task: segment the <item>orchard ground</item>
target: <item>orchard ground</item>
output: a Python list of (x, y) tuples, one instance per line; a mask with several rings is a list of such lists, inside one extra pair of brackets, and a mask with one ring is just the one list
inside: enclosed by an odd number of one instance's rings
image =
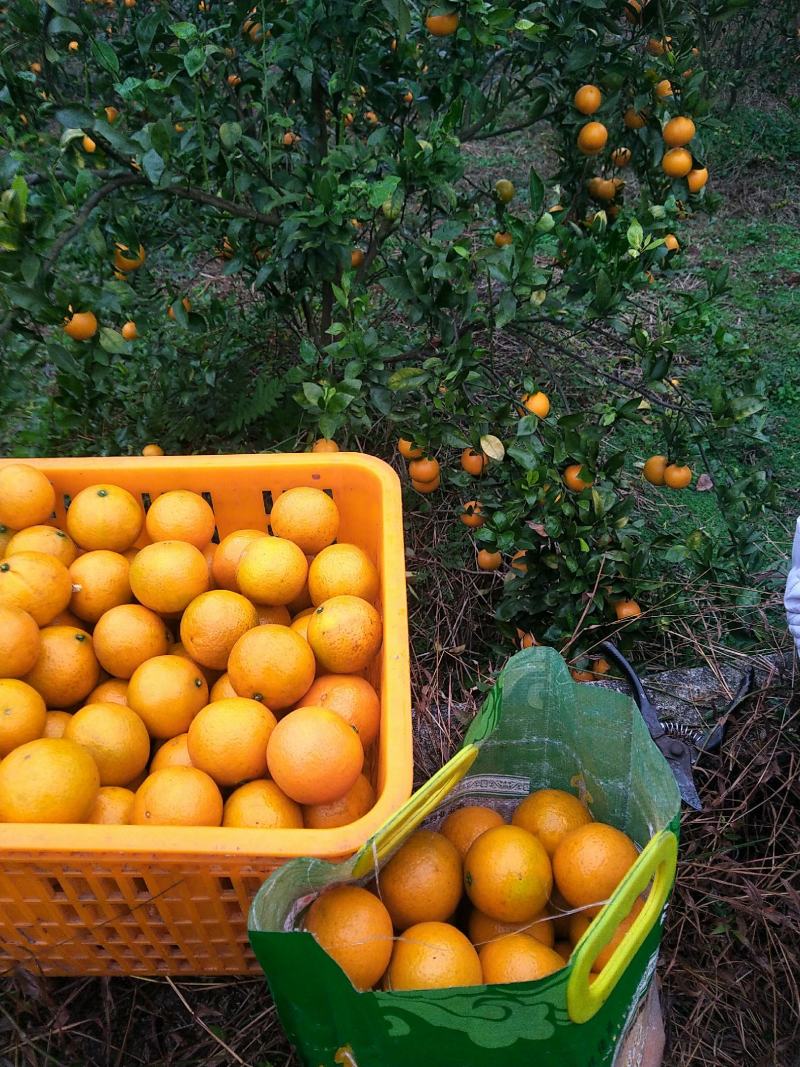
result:
[[(798, 806), (796, 768), (800, 747), (797, 688), (781, 681), (759, 695), (728, 741), (726, 757), (700, 776), (700, 789), (711, 807), (705, 814), (684, 816), (681, 874), (661, 964), (667, 1014), (669, 1067), (790, 1062), (799, 1024), (791, 1009), (797, 998), (798, 949), (791, 939), (793, 848)], [(741, 99), (713, 140), (711, 161), (718, 211), (686, 221), (680, 236), (689, 270), (683, 283), (690, 288), (695, 266), (730, 267), (732, 283), (726, 310), (741, 327), (769, 387), (772, 443), (766, 455), (759, 441), (743, 438), (736, 463), (765, 462), (779, 488), (781, 507), (763, 531), (774, 549), (774, 594), (765, 604), (760, 651), (788, 652), (789, 644), (782, 629), (778, 590), (795, 516), (800, 512), (800, 377), (797, 365), (800, 324), (800, 211), (796, 193), (800, 158), (800, 111), (797, 104), (762, 95)], [(242, 1063), (262, 1067), (294, 1064), (262, 980), (82, 979), (46, 982), (21, 974), (6, 982), (0, 1005), (0, 1063), (157, 1065)], [(461, 496), (445, 483), (443, 492), (422, 498), (405, 488), (417, 765), (420, 779), (438, 767), (453, 751), (494, 670), (508, 652), (492, 624), (492, 593), (501, 577), (476, 571), (470, 533), (453, 518)], [(695, 620), (667, 617), (662, 642), (636, 647), (636, 660), (655, 667), (704, 661), (716, 665), (737, 662), (741, 654), (726, 641), (724, 619), (705, 620), (706, 632), (698, 635)], [(492, 179), (508, 176), (523, 188), (531, 161), (547, 175), (547, 142), (534, 143), (525, 131), (471, 150), (473, 172)], [(678, 522), (687, 533), (701, 525), (713, 536), (724, 536), (724, 523), (712, 493), (692, 491), (682, 495)], [(560, 363), (556, 353), (551, 357), (565, 393), (553, 401), (579, 405), (596, 398), (597, 378)], [(395, 433), (385, 424), (352, 443), (392, 459), (405, 478), (404, 465), (392, 452)], [(704, 352), (683, 351), (676, 362), (679, 378), (715, 371)], [(500, 359), (506, 364), (524, 358), (520, 349), (501, 341)], [(642, 489), (642, 506), (659, 512), (659, 495)], [(603, 345), (589, 340), (586, 357), (602, 363)], [(216, 264), (207, 269), (209, 285), (223, 284)], [(715, 922), (699, 918), (711, 897)], [(649, 441), (634, 442), (644, 459)], [(90, 431), (80, 450), (91, 451)]]

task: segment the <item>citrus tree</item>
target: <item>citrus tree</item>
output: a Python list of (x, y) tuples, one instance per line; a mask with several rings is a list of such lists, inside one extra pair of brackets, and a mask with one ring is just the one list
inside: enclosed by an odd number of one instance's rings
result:
[[(701, 27), (736, 6), (721, 0), (687, 6), (674, 0), (553, 0), (423, 7), (405, 0), (201, 3), (134, 0), (100, 3), (18, 0), (4, 11), (1, 104), (5, 145), (0, 162), (0, 339), (7, 412), (25, 410), (14, 443), (37, 450), (129, 450), (153, 435), (175, 450), (231, 442), (248, 447), (292, 447), (317, 435), (343, 442), (387, 419), (419, 452), (413, 485), (424, 494), (439, 486), (437, 459), (451, 449), (477, 449), (480, 482), (464, 469), (451, 479), (481, 501), (475, 535), (486, 565), (521, 551), (498, 614), (507, 626), (555, 643), (589, 634), (642, 595), (653, 604), (651, 553), (745, 580), (756, 549), (751, 520), (769, 502), (767, 481), (723, 462), (725, 439), (747, 423), (757, 444), (763, 430), (758, 382), (744, 382), (735, 335), (712, 327), (707, 303), (725, 290), (724, 271), (665, 296), (682, 256), (679, 222), (704, 201), (708, 176), (703, 144), (710, 89), (697, 45)], [(632, 489), (641, 426), (672, 471), (666, 483), (678, 490), (703, 471), (724, 500), (725, 538), (650, 536)], [(532, 164), (519, 191), (508, 178), (482, 183), (468, 168), (471, 146), (521, 132), (530, 139)], [(678, 378), (674, 362), (687, 347), (717, 352), (714, 374)], [(588, 405), (569, 384), (575, 369), (593, 383), (596, 400)], [(555, 166), (540, 162), (543, 129)]]

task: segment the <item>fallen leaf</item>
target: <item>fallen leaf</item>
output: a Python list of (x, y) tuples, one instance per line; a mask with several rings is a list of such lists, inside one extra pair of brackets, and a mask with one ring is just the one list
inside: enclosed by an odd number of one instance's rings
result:
[(709, 491), (714, 488), (714, 483), (711, 477), (706, 473), (702, 473), (698, 479), (695, 488), (697, 492), (704, 492)]

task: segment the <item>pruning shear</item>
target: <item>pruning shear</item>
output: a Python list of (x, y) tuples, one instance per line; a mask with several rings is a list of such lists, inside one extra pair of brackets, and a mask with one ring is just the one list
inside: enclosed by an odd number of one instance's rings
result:
[[(717, 722), (706, 728), (687, 727), (680, 724), (666, 724), (660, 720), (657, 710), (647, 696), (640, 679), (628, 661), (611, 641), (603, 641), (600, 646), (609, 657), (621, 670), (631, 686), (636, 701), (653, 740), (667, 761), (676, 780), (682, 800), (695, 810), (702, 810), (702, 804), (693, 779), (692, 768), (702, 754), (718, 750), (726, 735), (731, 714), (751, 691), (754, 680), (754, 668), (748, 668), (732, 701), (724, 710)], [(675, 732), (668, 732), (667, 726), (672, 726)]]

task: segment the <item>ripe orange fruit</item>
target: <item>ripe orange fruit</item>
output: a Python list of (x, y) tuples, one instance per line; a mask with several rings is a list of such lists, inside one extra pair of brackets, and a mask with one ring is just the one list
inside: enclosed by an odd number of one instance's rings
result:
[(506, 922), (525, 922), (541, 911), (549, 898), (553, 882), (550, 860), (541, 842), (522, 827), (505, 825), (489, 829), (478, 837), (469, 850), (464, 861), (464, 883), (467, 894), (474, 906), (488, 916)]
[(502, 556), (500, 552), (491, 552), (486, 549), (480, 549), (477, 554), (476, 561), (479, 569), (485, 571), (493, 571), (498, 569), (502, 563)]
[[(620, 923), (609, 942), (605, 945), (596, 958), (591, 969), (593, 973), (600, 973), (609, 960), (642, 909), (644, 903), (637, 898), (630, 913)], [(592, 917), (583, 912), (578, 912), (569, 917), (569, 934), (571, 946), (575, 947), (591, 925)]]
[(379, 899), (365, 889), (352, 885), (336, 885), (327, 889), (316, 898), (305, 915), (304, 928), (313, 935), (324, 950), (342, 969), (357, 990), (368, 990), (379, 981), (388, 966), (393, 947), (393, 933), (391, 921), (386, 909)]
[(479, 951), (479, 955), (484, 983), (490, 984), (534, 981), (561, 969), (564, 965), (562, 958), (551, 948), (524, 933), (512, 933), (498, 940), (487, 942)]
[(380, 700), (373, 686), (363, 677), (353, 674), (324, 674), (317, 678), (302, 699), (303, 705), (311, 705), (325, 708), (337, 714), (356, 731), (365, 751), (371, 746), (377, 737), (380, 724), (381, 709)]
[(32, 668), (38, 656), (40, 647), (40, 635), (39, 628), (30, 614), (21, 609), (0, 604), (0, 671), (4, 678), (20, 678)]
[(556, 887), (572, 908), (580, 908), (597, 905), (597, 910), (612, 894), (623, 877), (637, 859), (638, 854), (635, 846), (628, 836), (614, 827), (598, 822), (590, 822), (571, 831), (560, 841), (553, 858), (553, 870)]
[(400, 438), (397, 445), (399, 453), (407, 460), (413, 460), (423, 458), (423, 449), (414, 445), (412, 441), (404, 438)]
[(0, 559), (4, 557), (6, 546), (13, 536), (17, 531), (13, 530), (2, 524), (0, 524)]
[(107, 120), (110, 125), (114, 124), (119, 115), (118, 109), (114, 105), (109, 105), (104, 108), (105, 115)]
[(319, 665), (329, 672), (340, 674), (351, 674), (362, 670), (368, 666), (380, 648), (382, 640), (382, 626), (380, 614), (369, 602), (356, 596), (342, 595), (333, 597), (318, 606), (308, 621), (308, 642)]
[(217, 670), (225, 670), (231, 650), (240, 636), (259, 624), (255, 606), (243, 596), (229, 590), (214, 590), (202, 594), (190, 602), (183, 615), (180, 626), (181, 641), (189, 656), (199, 664)]
[(681, 147), (687, 144), (692, 140), (696, 133), (696, 127), (691, 118), (684, 116), (676, 116), (669, 120), (664, 127), (662, 133), (665, 143), (671, 147)]
[(96, 142), (92, 138), (85, 134), (82, 139), (82, 147), (87, 154), (93, 154), (96, 150)]
[(580, 151), (587, 155), (595, 155), (602, 151), (606, 144), (608, 136), (608, 131), (604, 124), (597, 121), (591, 121), (583, 126), (578, 134), (577, 145)]
[(540, 418), (545, 418), (549, 413), (551, 405), (549, 399), (545, 393), (540, 390), (532, 394), (525, 394), (522, 398), (521, 402), (524, 408), (530, 413), (534, 414)]
[(487, 942), (494, 941), (510, 934), (523, 933), (534, 938), (541, 943), (551, 948), (553, 947), (555, 936), (554, 922), (547, 908), (538, 913), (528, 922), (518, 923), (505, 923), (489, 917), (473, 907), (468, 920), (468, 932), (470, 940), (478, 949)]
[(311, 601), (316, 607), (335, 596), (344, 595), (356, 596), (371, 602), (377, 597), (379, 590), (379, 578), (377, 569), (365, 552), (356, 545), (340, 543), (324, 549), (315, 557), (308, 570), (308, 587)]
[(0, 764), (0, 822), (63, 823), (85, 821), (92, 807), (100, 784), (98, 770), (90, 753), (74, 742), (65, 738), (38, 738), (20, 746), (6, 756)]
[(294, 710), (280, 720), (272, 732), (267, 747), (267, 763), (271, 777), (290, 798), (301, 804), (328, 803), (341, 797), (352, 788), (362, 770), (364, 758), (363, 748), (354, 730), (338, 715), (322, 707), (306, 706)]
[(44, 474), (38, 469), (28, 465), (13, 463), (0, 467), (0, 524), (18, 530), (44, 523), (53, 516), (55, 505), (55, 490)]
[(136, 791), (132, 819), (134, 825), (180, 825), (219, 826), (222, 820), (223, 802), (219, 789), (208, 775), (194, 767), (170, 766), (151, 773)]
[(454, 846), (463, 860), (472, 844), (486, 830), (505, 824), (501, 813), (487, 807), (478, 805), (467, 805), (450, 813), (441, 824), (440, 831)]
[(98, 550), (84, 553), (70, 565), (70, 576), (73, 587), (70, 608), (78, 617), (92, 623), (97, 622), (105, 612), (116, 606), (130, 602), (133, 598), (129, 580), (130, 563), (126, 557), (119, 553), (106, 550)]
[(227, 76), (226, 81), (231, 87), (235, 87), (241, 84), (241, 77), (234, 73), (232, 73)]
[(145, 444), (142, 450), (142, 456), (149, 457), (157, 457), (165, 455), (164, 450), (160, 445), (155, 443)]
[(674, 234), (668, 233), (664, 238), (664, 244), (668, 251), (678, 251), (680, 247), (678, 240)]
[(670, 148), (664, 155), (662, 159), (662, 169), (664, 173), (673, 178), (685, 177), (690, 171), (692, 167), (692, 157), (690, 152), (684, 148)]
[(363, 250), (356, 248), (351, 251), (351, 269), (359, 269), (364, 263), (365, 257)]
[(594, 199), (600, 201), (610, 201), (614, 199), (618, 191), (618, 185), (610, 179), (604, 179), (595, 177), (589, 180), (587, 185), (590, 196)]
[(145, 261), (146, 255), (144, 247), (140, 243), (137, 254), (131, 255), (125, 253), (130, 253), (130, 249), (126, 245), (116, 242), (113, 259), (115, 269), (122, 272), (131, 272), (141, 267)]
[[(191, 301), (186, 297), (181, 298), (181, 304), (187, 314), (191, 309)], [(175, 320), (175, 313), (172, 305), (170, 305), (167, 310), (167, 316), (171, 319)]]
[(412, 479), (411, 482), (411, 487), (417, 492), (423, 495), (428, 495), (440, 489), (441, 481), (440, 477), (436, 477), (433, 481), (422, 482)]
[(548, 855), (552, 857), (558, 845), (568, 831), (592, 821), (592, 817), (583, 803), (574, 795), (558, 789), (540, 789), (522, 800), (512, 816), (512, 824), (527, 830), (539, 839)]
[(248, 780), (265, 777), (267, 770), (266, 750), (269, 738), (276, 724), (275, 716), (261, 703), (251, 699), (236, 697), (208, 704), (200, 710), (191, 722), (188, 732), (188, 751), (192, 764), (209, 774), (219, 786), (231, 786)]
[(67, 712), (48, 712), (45, 721), (45, 728), (42, 737), (63, 737), (68, 723), (72, 716)]
[(334, 440), (325, 438), (319, 438), (314, 443), (311, 449), (312, 453), (334, 453), (339, 452), (339, 446)]
[(92, 311), (73, 313), (70, 318), (66, 320), (63, 328), (65, 333), (74, 340), (79, 341), (89, 340), (97, 333), (98, 325), (97, 319)]
[(618, 168), (623, 168), (629, 165), (632, 157), (632, 153), (630, 149), (626, 147), (618, 147), (612, 151), (611, 158), (613, 165)]
[(585, 84), (577, 90), (573, 98), (574, 105), (579, 112), (585, 115), (592, 115), (600, 108), (602, 101), (602, 95), (598, 87), (592, 84)]
[(154, 541), (186, 541), (200, 550), (211, 541), (215, 528), (214, 514), (210, 506), (201, 495), (185, 490), (172, 490), (164, 493), (155, 499), (147, 513), (145, 524), (148, 535)]
[(71, 52), (77, 52), (79, 49), (79, 42), (76, 40), (71, 40), (68, 45), (68, 50)]
[(207, 562), (201, 551), (193, 545), (183, 541), (159, 541), (141, 549), (131, 564), (129, 575), (131, 588), (136, 599), (152, 610), (165, 615), (181, 613), (197, 596), (208, 590), (209, 578)]
[(666, 456), (660, 454), (652, 456), (646, 460), (643, 469), (643, 477), (650, 483), (657, 486), (662, 486), (664, 483), (664, 474), (668, 461)]
[(409, 474), (412, 480), (419, 482), (431, 482), (440, 476), (440, 466), (437, 460), (432, 458), (413, 459), (409, 464)]
[(100, 784), (116, 786), (127, 784), (143, 771), (150, 757), (150, 739), (142, 719), (129, 707), (115, 702), (88, 704), (75, 713), (66, 727), (65, 736), (90, 752), (97, 766), (100, 776)]
[(493, 239), (496, 247), (501, 248), (509, 246), (513, 243), (513, 236), (511, 233), (503, 231), (496, 231)]
[(265, 536), (265, 532), (253, 529), (242, 529), (234, 532), (224, 537), (217, 547), (212, 565), (212, 572), (213, 578), (219, 588), (234, 591), (238, 590), (235, 577), (236, 568), (246, 547), (254, 541)]
[(618, 621), (638, 617), (641, 613), (641, 609), (637, 602), (633, 600), (619, 600), (614, 603), (615, 614)]
[(0, 682), (0, 758), (6, 756), (17, 747), (42, 736), (44, 732), (46, 721), (46, 705), (40, 694), (29, 684), (19, 679), (3, 678)]
[(258, 626), (244, 634), (233, 647), (228, 662), (229, 679), (237, 695), (262, 701), (275, 712), (286, 709), (303, 697), (313, 682), (316, 666), (313, 652), (305, 640), (289, 627), (270, 624)]
[(197, 666), (191, 660), (175, 655), (161, 655), (147, 660), (138, 666), (131, 676), (127, 696), (129, 706), (140, 716), (151, 735), (156, 738), (170, 738), (187, 731), (194, 717), (208, 703), (208, 684)]
[(396, 929), (402, 931), (416, 923), (447, 920), (454, 912), (462, 894), (462, 870), (461, 859), (457, 849), (443, 834), (428, 830), (418, 830), (411, 834), (380, 872), (377, 887)]
[(478, 476), (482, 474), (488, 464), (489, 460), (487, 456), (481, 451), (477, 451), (471, 448), (465, 448), (462, 453), (460, 460), (461, 466), (464, 471), (473, 476)]
[(477, 953), (464, 934), (450, 924), (439, 922), (423, 922), (410, 927), (395, 942), (385, 981), (385, 987), (390, 990), (445, 988), (478, 985), (482, 983), (482, 969)]
[(460, 518), (462, 523), (468, 527), (473, 528), (478, 528), (484, 524), (484, 519), (482, 513), (482, 508), (480, 502), (476, 500), (465, 502)]
[(375, 803), (375, 793), (369, 780), (361, 773), (353, 786), (339, 799), (326, 803), (303, 806), (302, 813), (304, 827), (317, 829), (334, 828), (351, 824), (359, 819), (372, 809)]
[(58, 614), (66, 608), (72, 593), (70, 575), (65, 565), (51, 555), (35, 552), (20, 552), (0, 562), (0, 605), (26, 611), (39, 626), (45, 626)]
[(288, 607), (284, 605), (267, 605), (255, 604), (258, 625), (275, 625), (290, 626), (292, 619)]
[(304, 640), (308, 640), (308, 625), (310, 615), (314, 609), (307, 609), (291, 621), (290, 627), (300, 635)]
[(671, 51), (670, 46), (672, 38), (668, 36), (661, 38), (649, 38), (646, 46), (646, 50), (650, 55), (659, 56), (663, 55), (667, 52)]
[(236, 579), (239, 590), (246, 596), (259, 604), (284, 605), (295, 599), (302, 591), (308, 576), (308, 563), (302, 550), (290, 540), (275, 536), (264, 536), (249, 544), (244, 550), (236, 570)]
[(576, 463), (568, 466), (563, 473), (563, 479), (566, 486), (572, 491), (579, 492), (590, 487), (594, 482), (590, 479), (587, 480), (579, 476), (582, 469), (582, 464)]
[(243, 784), (231, 794), (224, 805), (223, 826), (268, 829), (298, 829), (304, 826), (301, 807), (285, 795), (273, 781), (260, 779)]
[(365, 111), (364, 117), (367, 122), (372, 125), (377, 125), (379, 121), (377, 113), (371, 110)]
[(630, 129), (640, 129), (646, 126), (647, 122), (647, 113), (643, 111), (637, 112), (634, 108), (630, 107), (625, 112), (623, 118), (624, 125)]
[(115, 786), (102, 786), (98, 791), (86, 821), (91, 824), (126, 825), (132, 821), (133, 808), (135, 795), (131, 789)]
[(512, 555), (510, 566), (513, 571), (520, 573), (527, 573), (528, 569), (525, 550), (519, 550)]
[(664, 473), (664, 484), (669, 487), (675, 489), (683, 489), (690, 485), (692, 478), (692, 472), (690, 467), (673, 464), (666, 465)]
[(672, 97), (673, 93), (673, 89), (670, 80), (664, 79), (655, 84), (655, 92), (657, 97), (662, 98)]
[(708, 180), (708, 171), (706, 167), (694, 168), (690, 170), (687, 176), (687, 182), (690, 193), (697, 193), (705, 186)]
[(405, 103), (409, 104), (413, 102), (414, 97), (412, 91), (407, 91), (402, 98)]
[(219, 700), (237, 696), (237, 694), (230, 681), (229, 675), (225, 671), (217, 680), (210, 689), (209, 702), (213, 702)]
[(163, 622), (155, 613), (138, 604), (126, 604), (111, 609), (98, 620), (93, 633), (94, 651), (102, 667), (112, 675), (120, 679), (129, 679), (139, 665), (151, 658), (165, 655), (169, 644), (167, 632)]
[(42, 629), (40, 636), (41, 641), (39, 654), (33, 668), (25, 675), (25, 681), (39, 692), (46, 704), (53, 708), (69, 707), (82, 701), (97, 684), (100, 671), (99, 664), (93, 649), (92, 639), (88, 633), (80, 629), (66, 626), (50, 626)]
[(67, 531), (76, 543), (85, 550), (109, 550), (121, 553), (132, 546), (140, 534), (144, 520), (143, 510), (140, 503), (126, 490), (118, 486), (101, 484), (88, 487), (80, 491), (72, 500), (66, 516)]
[(459, 24), (459, 16), (455, 11), (442, 14), (431, 14), (426, 17), (425, 21), (425, 25), (428, 30), (433, 36), (440, 37), (448, 36), (453, 34), (457, 31)]
[(184, 732), (163, 742), (152, 757), (149, 769), (150, 773), (168, 766), (193, 766), (188, 747), (188, 732)]
[(77, 554), (77, 547), (68, 535), (55, 527), (47, 525), (35, 525), (21, 530), (14, 534), (10, 539), (6, 547), (6, 558), (20, 551), (34, 551), (53, 556), (69, 568)]
[(305, 554), (317, 554), (335, 541), (339, 526), (339, 511), (333, 499), (319, 489), (307, 487), (296, 487), (284, 491), (274, 502), (270, 518), (271, 529), (277, 538), (285, 538), (295, 543)]

